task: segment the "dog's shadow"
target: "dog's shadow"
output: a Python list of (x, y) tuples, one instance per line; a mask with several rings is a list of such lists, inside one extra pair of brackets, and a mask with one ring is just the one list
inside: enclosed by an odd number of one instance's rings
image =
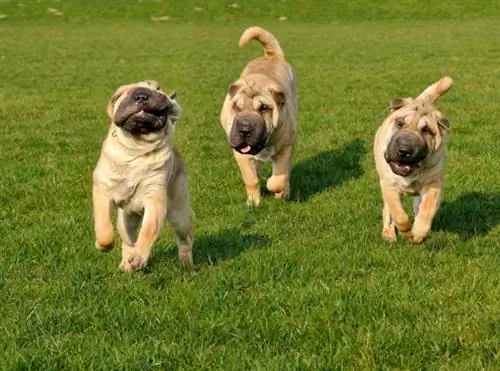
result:
[(463, 195), (451, 202), (443, 202), (436, 216), (435, 225), (434, 229), (451, 232), (458, 234), (462, 240), (467, 240), (476, 236), (484, 236), (493, 228), (500, 223), (500, 194), (492, 193), (471, 192)]
[[(196, 236), (193, 247), (194, 264), (197, 266), (204, 265), (216, 265), (225, 260), (233, 259), (243, 252), (251, 249), (262, 248), (270, 245), (270, 239), (265, 234), (243, 233), (240, 229), (234, 228), (228, 228), (220, 231), (213, 235), (202, 235)], [(178, 257), (177, 245), (170, 244), (166, 247), (158, 249), (152, 254), (149, 266), (153, 268), (158, 265), (163, 261), (176, 261)]]
[(321, 152), (314, 156), (298, 163), (292, 168), (291, 183), (291, 189), (290, 202), (305, 202), (311, 197), (326, 190), (326, 189), (340, 186), (343, 182), (358, 178), (364, 173), (361, 165), (361, 161), (366, 152), (363, 139), (356, 139), (349, 142), (339, 149), (325, 151)]

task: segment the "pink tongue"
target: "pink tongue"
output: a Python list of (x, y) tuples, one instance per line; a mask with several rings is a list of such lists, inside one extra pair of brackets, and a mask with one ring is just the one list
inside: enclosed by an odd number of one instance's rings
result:
[(249, 146), (247, 146), (239, 150), (243, 153), (248, 153), (251, 149), (251, 147)]

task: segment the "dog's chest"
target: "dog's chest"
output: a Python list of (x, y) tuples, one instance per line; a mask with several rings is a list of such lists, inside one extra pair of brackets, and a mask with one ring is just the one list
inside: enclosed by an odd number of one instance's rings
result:
[(422, 190), (423, 184), (415, 179), (408, 179), (402, 178), (397, 180), (397, 185), (401, 192), (407, 196), (411, 196), (419, 194)]
[(139, 211), (143, 209), (143, 206), (139, 198), (135, 196), (140, 185), (140, 181), (133, 179), (123, 178), (115, 183), (113, 194), (113, 201), (115, 205), (121, 208), (127, 208), (131, 209), (135, 211)]
[(106, 177), (100, 178), (100, 183), (106, 190), (114, 204), (120, 208), (139, 213), (143, 212), (144, 206), (144, 198), (148, 195), (166, 188), (167, 179), (165, 173), (162, 169), (156, 169), (152, 171), (146, 164), (144, 167), (133, 167), (127, 164), (115, 165), (106, 171)]
[(253, 156), (255, 159), (264, 162), (268, 162), (272, 160), (272, 156), (274, 156), (275, 152), (275, 150), (274, 146), (268, 146), (270, 147), (265, 147), (261, 152), (256, 155)]

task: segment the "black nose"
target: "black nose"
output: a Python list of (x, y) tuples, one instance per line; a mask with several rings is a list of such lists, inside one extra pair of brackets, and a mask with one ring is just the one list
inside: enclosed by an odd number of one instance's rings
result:
[(148, 95), (144, 93), (139, 93), (141, 94), (136, 94), (134, 97), (135, 101), (139, 103), (143, 103), (147, 101), (149, 97)]
[(411, 157), (413, 151), (409, 148), (398, 148), (397, 151), (398, 156), (403, 157), (401, 158), (406, 158)]
[(412, 141), (408, 139), (404, 138), (399, 138), (397, 142), (397, 155), (403, 158), (408, 158), (412, 156), (413, 152), (413, 148)]
[(252, 133), (253, 129), (251, 125), (248, 121), (244, 120), (245, 121), (241, 121), (239, 125), (239, 133), (240, 137), (246, 138), (247, 137)]

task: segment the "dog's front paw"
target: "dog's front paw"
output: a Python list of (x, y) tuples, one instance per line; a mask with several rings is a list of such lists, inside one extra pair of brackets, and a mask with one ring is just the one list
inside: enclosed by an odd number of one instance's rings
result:
[(421, 223), (421, 220), (417, 220), (414, 224), (412, 230), (413, 237), (412, 240), (413, 243), (418, 244), (422, 242), (430, 232), (430, 222), (429, 224), (425, 224)]
[(394, 226), (393, 226), (383, 229), (382, 234), (382, 238), (386, 241), (392, 243), (396, 241), (397, 240), (396, 231)]
[(261, 199), (260, 195), (249, 195), (246, 202), (247, 206), (259, 206)]
[(398, 228), (398, 232), (405, 238), (408, 240), (412, 241), (413, 239), (413, 234), (411, 228), (409, 229), (403, 229)]
[(419, 244), (424, 240), (425, 236), (418, 236), (414, 235), (412, 239), (410, 241), (415, 244)]
[(95, 246), (99, 251), (104, 252), (108, 252), (114, 248), (114, 244), (112, 240), (108, 245), (102, 245), (97, 239), (95, 242)]
[(128, 272), (133, 271), (137, 271), (145, 267), (147, 260), (143, 257), (140, 255), (136, 253), (131, 253), (130, 255), (123, 257), (120, 266), (121, 269)]
[(412, 235), (413, 235), (411, 241), (412, 243), (416, 244), (420, 244), (425, 239), (428, 234), (428, 232), (422, 233), (414, 229)]
[(284, 190), (279, 192), (274, 193), (274, 197), (277, 199), (287, 199), (289, 195), (289, 194), (288, 190)]
[(289, 191), (289, 187), (288, 180), (285, 176), (277, 175), (272, 175), (268, 180), (266, 186), (267, 184), (267, 189), (274, 194), (275, 198), (280, 199), (285, 199), (288, 197)]
[(99, 250), (105, 252), (110, 251), (114, 246), (114, 233), (113, 226), (109, 223), (105, 223), (102, 225), (96, 225), (96, 238), (95, 247)]

